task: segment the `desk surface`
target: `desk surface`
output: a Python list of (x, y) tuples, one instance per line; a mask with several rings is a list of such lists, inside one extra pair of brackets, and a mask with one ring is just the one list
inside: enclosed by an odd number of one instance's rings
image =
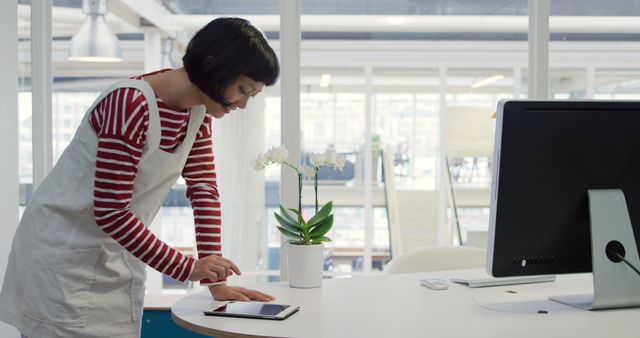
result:
[[(338, 337), (349, 336), (370, 337), (596, 337), (614, 336), (618, 338), (639, 336), (640, 308), (593, 311), (581, 310), (547, 300), (550, 295), (577, 293), (588, 293), (592, 287), (591, 274), (569, 275), (558, 276), (555, 282), (482, 288), (472, 288), (452, 283), (448, 290), (434, 291), (421, 286), (418, 279), (428, 277), (452, 278), (480, 275), (482, 270), (461, 270), (442, 272), (373, 276), (325, 280), (323, 287), (312, 289), (294, 289), (282, 284), (244, 285), (274, 295), (278, 303), (300, 305), (300, 311), (283, 321), (204, 316), (203, 311), (212, 308), (217, 304), (207, 292), (194, 293), (179, 300), (172, 308), (172, 316), (179, 325), (197, 332), (218, 337)], [(538, 314), (538, 310), (546, 310), (547, 314)]]

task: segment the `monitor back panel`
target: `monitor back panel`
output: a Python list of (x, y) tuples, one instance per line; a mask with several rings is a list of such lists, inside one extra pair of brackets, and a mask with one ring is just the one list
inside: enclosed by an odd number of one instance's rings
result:
[(501, 102), (497, 122), (491, 208), (488, 271), (496, 276), (508, 276), (589, 272), (591, 268), (590, 230), (587, 191), (591, 189), (623, 189), (637, 243), (640, 232), (640, 102), (568, 101), (521, 101)]

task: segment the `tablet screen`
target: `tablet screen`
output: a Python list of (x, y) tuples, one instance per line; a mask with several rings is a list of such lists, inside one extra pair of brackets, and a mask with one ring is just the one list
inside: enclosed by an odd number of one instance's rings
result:
[(273, 304), (247, 303), (238, 302), (234, 302), (220, 307), (213, 310), (213, 312), (218, 313), (236, 314), (243, 315), (270, 316), (274, 316), (278, 314), (289, 307), (290, 305)]

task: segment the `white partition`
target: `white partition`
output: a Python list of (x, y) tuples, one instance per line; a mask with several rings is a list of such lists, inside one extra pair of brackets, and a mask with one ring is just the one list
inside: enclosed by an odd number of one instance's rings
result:
[(446, 107), (447, 121), (446, 140), (445, 149), (448, 156), (468, 157), (481, 156), (491, 156), (493, 151), (494, 121), (491, 117), (496, 107), (468, 106), (463, 106), (459, 107)]
[(404, 253), (423, 247), (438, 245), (438, 190), (400, 190), (395, 187), (393, 171), (393, 160), (388, 151), (384, 151), (383, 158), (383, 163), (385, 175), (385, 191), (390, 232), (391, 250), (392, 258)]
[[(456, 158), (473, 157), (492, 157), (493, 149), (495, 120), (490, 117), (496, 108), (480, 106), (462, 106), (458, 107), (447, 107), (446, 112), (447, 127), (444, 147), (445, 155), (449, 162), (449, 172), (451, 172), (451, 161)], [(490, 199), (490, 187), (456, 187), (452, 179), (448, 183), (449, 197), (449, 206), (453, 209), (454, 225), (459, 222), (457, 208), (464, 207), (489, 207)], [(466, 245), (475, 246), (483, 248), (486, 246), (486, 233), (479, 233), (467, 233)], [(452, 235), (457, 236), (457, 230), (452, 228)]]

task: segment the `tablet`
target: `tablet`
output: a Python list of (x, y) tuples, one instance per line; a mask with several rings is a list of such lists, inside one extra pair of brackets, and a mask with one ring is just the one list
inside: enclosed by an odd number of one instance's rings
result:
[(218, 316), (223, 316), (247, 318), (252, 318), (278, 320), (283, 320), (299, 310), (299, 306), (258, 302), (226, 302), (220, 306), (211, 310), (203, 312), (205, 315)]

